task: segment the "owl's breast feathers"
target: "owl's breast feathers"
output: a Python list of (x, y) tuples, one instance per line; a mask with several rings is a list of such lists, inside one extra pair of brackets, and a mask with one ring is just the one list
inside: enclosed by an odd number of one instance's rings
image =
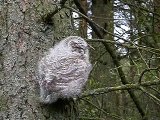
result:
[[(44, 68), (45, 66), (45, 74), (42, 74), (47, 76), (43, 77), (44, 80), (41, 81), (46, 82), (47, 80), (47, 84), (46, 84), (51, 91), (63, 90), (66, 89), (66, 90), (70, 89), (72, 90), (73, 88), (77, 89), (77, 88), (79, 89), (84, 85), (88, 78), (88, 73), (90, 72), (91, 66), (91, 65), (87, 59), (83, 59), (82, 57), (77, 55), (78, 56), (66, 56), (60, 57), (57, 59), (50, 59), (50, 61), (46, 62), (46, 61), (44, 58), (45, 63)], [(47, 57), (46, 59), (48, 59)], [(49, 78), (48, 76), (49, 74)]]
[(82, 59), (81, 60), (79, 55), (78, 57), (76, 56), (72, 56), (74, 57), (69, 56), (71, 57), (66, 57), (59, 59), (61, 60), (56, 60), (58, 61), (54, 63), (56, 64), (52, 64), (53, 69), (52, 73), (58, 77), (56, 78), (60, 78), (60, 81), (68, 82), (72, 80), (74, 78), (75, 81), (78, 76), (83, 76), (81, 75), (85, 74), (86, 69), (88, 69), (88, 62), (86, 60)]

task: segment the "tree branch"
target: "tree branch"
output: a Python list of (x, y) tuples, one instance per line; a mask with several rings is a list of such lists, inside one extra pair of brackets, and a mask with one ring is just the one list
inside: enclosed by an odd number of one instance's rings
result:
[(45, 17), (44, 15), (43, 21), (48, 24), (52, 24), (51, 20), (52, 22), (52, 17), (62, 9), (64, 5), (67, 0), (61, 0), (59, 4), (55, 4), (57, 3), (54, 4), (58, 6), (55, 11), (48, 13)]
[(146, 94), (146, 95), (152, 99), (153, 99), (153, 100), (156, 104), (160, 106), (160, 99), (155, 96), (146, 90), (141, 86), (140, 85), (140, 90)]
[(156, 54), (160, 54), (160, 49), (156, 49), (151, 47), (148, 47), (144, 46), (146, 47), (139, 45), (135, 44), (137, 45), (131, 43), (131, 44), (118, 43), (118, 42), (110, 40), (102, 39), (88, 39), (85, 41), (90, 42), (104, 42), (113, 44), (124, 47), (130, 49), (138, 49), (136, 48), (143, 50)]
[(160, 68), (160, 66), (156, 67), (158, 68), (152, 68), (146, 69), (142, 72), (138, 81), (139, 83), (140, 84), (145, 73), (150, 71), (153, 70), (159, 70)]
[(137, 84), (128, 84), (114, 87), (110, 87), (100, 88), (92, 90), (87, 91), (82, 94), (80, 98), (80, 99), (86, 97), (94, 95), (106, 94), (107, 93), (120, 90), (126, 90), (137, 89), (141, 89), (141, 87), (144, 87), (156, 85), (160, 84), (160, 80), (153, 80), (155, 81), (144, 82), (140, 84), (136, 83)]
[(85, 99), (82, 98), (83, 100), (94, 107), (100, 111), (101, 111), (105, 114), (107, 114), (105, 115), (111, 118), (114, 118), (116, 120), (125, 120), (120, 117), (120, 116), (113, 114), (109, 113), (103, 109), (101, 108), (100, 108), (94, 104), (93, 104), (89, 101)]

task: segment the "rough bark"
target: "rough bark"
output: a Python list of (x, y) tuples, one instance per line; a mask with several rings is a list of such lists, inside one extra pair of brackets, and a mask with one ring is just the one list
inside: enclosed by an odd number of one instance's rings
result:
[(8, 119), (13, 120), (31, 120), (60, 119), (64, 119), (65, 115), (60, 114), (57, 110), (54, 105), (43, 105), (39, 103), (39, 90), (37, 84), (36, 70), (37, 68), (37, 62), (43, 55), (46, 50), (51, 47), (56, 41), (65, 36), (68, 36), (72, 31), (70, 23), (70, 18), (66, 15), (70, 13), (65, 9), (54, 15), (53, 19), (50, 21), (52, 24), (45, 23), (42, 18), (51, 11), (55, 11), (56, 6), (50, 3), (54, 1), (48, 0), (41, 1), (37, 0), (15, 0), (13, 1), (9, 0), (5, 0), (0, 2), (0, 120), (4, 120)]

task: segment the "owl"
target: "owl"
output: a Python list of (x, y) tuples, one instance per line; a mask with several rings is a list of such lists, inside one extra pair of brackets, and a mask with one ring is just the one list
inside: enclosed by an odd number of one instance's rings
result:
[(39, 80), (38, 80), (40, 88), (40, 99), (42, 103), (50, 104), (51, 103), (56, 102), (60, 97), (60, 99), (71, 98), (75, 98), (80, 95), (85, 84), (88, 78), (90, 72), (92, 68), (92, 66), (89, 60), (89, 47), (87, 43), (81, 37), (75, 36), (70, 36), (62, 40), (47, 52), (45, 56), (38, 62), (38, 72)]

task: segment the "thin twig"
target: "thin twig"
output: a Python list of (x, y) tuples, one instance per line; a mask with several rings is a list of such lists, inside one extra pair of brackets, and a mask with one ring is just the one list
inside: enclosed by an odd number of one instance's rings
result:
[(160, 98), (160, 91), (157, 89), (152, 87), (152, 86), (150, 86), (146, 88), (149, 88), (155, 92), (156, 92), (156, 93)]
[(145, 73), (150, 71), (153, 70), (159, 70), (160, 68), (160, 66), (156, 67), (158, 68), (153, 68), (145, 69), (141, 74), (138, 81), (139, 83), (140, 85), (142, 80), (142, 79)]
[(124, 119), (120, 118), (120, 116), (113, 114), (111, 114), (107, 112), (103, 109), (100, 108), (89, 101), (85, 99), (81, 99), (93, 106), (97, 109), (101, 111), (108, 116), (115, 119), (119, 120), (123, 120)]
[(146, 94), (147, 96), (151, 97), (156, 104), (160, 106), (160, 99), (157, 98), (157, 97), (150, 93), (141, 86), (140, 85), (140, 90)]
[(111, 40), (101, 39), (88, 39), (85, 41), (90, 42), (104, 42), (113, 44), (125, 47), (131, 49), (138, 49), (136, 48), (143, 50), (148, 51), (155, 54), (160, 54), (160, 49), (157, 49), (149, 47), (137, 45), (135, 43), (134, 46), (130, 46), (133, 45), (132, 43), (131, 45), (129, 44), (119, 43)]

